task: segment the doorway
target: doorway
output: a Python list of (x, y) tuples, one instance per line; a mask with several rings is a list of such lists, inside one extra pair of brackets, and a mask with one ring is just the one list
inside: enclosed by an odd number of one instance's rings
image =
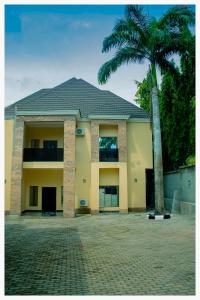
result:
[(99, 205), (100, 209), (103, 208), (110, 207), (108, 208), (115, 207), (119, 207), (119, 187), (117, 186), (100, 186), (99, 189)]
[(146, 208), (147, 210), (151, 210), (155, 208), (155, 204), (154, 187), (154, 170), (152, 169), (146, 169)]
[(42, 187), (42, 210), (43, 214), (56, 214), (56, 187)]

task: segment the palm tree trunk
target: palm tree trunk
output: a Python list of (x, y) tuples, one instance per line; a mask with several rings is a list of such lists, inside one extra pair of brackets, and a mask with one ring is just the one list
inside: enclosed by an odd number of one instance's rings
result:
[(163, 181), (163, 173), (162, 152), (161, 133), (160, 124), (160, 120), (159, 103), (158, 92), (157, 83), (156, 68), (155, 63), (152, 63), (151, 66), (152, 88), (152, 105), (153, 127), (153, 140), (154, 162), (154, 169), (155, 191), (155, 213), (162, 214), (164, 211), (164, 202)]

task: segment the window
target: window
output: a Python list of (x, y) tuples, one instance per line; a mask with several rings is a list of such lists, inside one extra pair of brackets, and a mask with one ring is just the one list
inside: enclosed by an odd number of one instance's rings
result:
[(31, 148), (39, 148), (40, 140), (38, 139), (32, 139), (31, 142)]
[(29, 206), (38, 206), (38, 186), (30, 186), (30, 195), (29, 202)]
[(99, 137), (99, 145), (100, 149), (117, 149), (117, 137)]
[(119, 186), (100, 186), (99, 189), (99, 199), (100, 203), (99, 204), (100, 208), (113, 207), (119, 207)]
[(63, 186), (61, 186), (61, 205), (63, 208)]
[(57, 147), (57, 141), (55, 140), (47, 140), (43, 141), (43, 147), (46, 149), (56, 149)]
[(99, 140), (99, 161), (104, 162), (113, 162), (118, 161), (119, 158), (118, 157), (117, 139), (117, 137), (100, 137)]

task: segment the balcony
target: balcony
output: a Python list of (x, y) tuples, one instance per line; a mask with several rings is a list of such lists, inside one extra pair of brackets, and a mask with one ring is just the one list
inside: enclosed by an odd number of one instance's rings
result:
[(118, 149), (99, 149), (99, 161), (102, 162), (118, 162)]
[(24, 150), (23, 157), (23, 161), (26, 162), (47, 162), (62, 162), (63, 160), (64, 155), (62, 154), (64, 153), (63, 148), (56, 148), (52, 149), (42, 148), (25, 148)]

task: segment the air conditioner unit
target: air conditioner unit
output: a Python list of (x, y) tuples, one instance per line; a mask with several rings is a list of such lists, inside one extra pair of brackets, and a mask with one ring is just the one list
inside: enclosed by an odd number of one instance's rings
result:
[(84, 199), (81, 199), (80, 202), (80, 206), (88, 206), (88, 200)]
[(84, 136), (85, 134), (85, 128), (76, 128), (76, 135), (79, 136)]

